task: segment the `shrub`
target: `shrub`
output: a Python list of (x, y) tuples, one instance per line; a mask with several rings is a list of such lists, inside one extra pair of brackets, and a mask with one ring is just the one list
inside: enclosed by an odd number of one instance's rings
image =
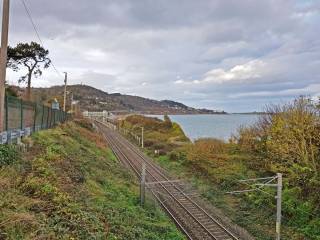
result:
[(172, 128), (172, 122), (169, 116), (168, 115), (164, 115), (164, 117), (163, 126), (168, 129)]
[(144, 140), (144, 146), (147, 147), (151, 147), (155, 144), (154, 141), (150, 140)]
[(208, 159), (212, 157), (212, 155), (225, 153), (227, 149), (227, 144), (220, 140), (211, 138), (204, 138), (202, 139), (196, 140), (194, 144), (192, 145), (191, 146), (189, 150), (190, 160), (200, 158), (204, 159)]
[(261, 170), (275, 173), (280, 172), (284, 174), (286, 187), (289, 189), (293, 188), (297, 190), (296, 198), (305, 201), (313, 202), (314, 210), (319, 209), (316, 203), (320, 201), (320, 196), (318, 192), (320, 188), (320, 177), (319, 173), (320, 167), (320, 116), (319, 108), (309, 99), (301, 97), (293, 102), (282, 106), (268, 106), (268, 115), (263, 115), (255, 126), (248, 128), (240, 129), (238, 143), (244, 151), (248, 151), (254, 154), (255, 160), (260, 162), (263, 167)]
[(83, 128), (87, 129), (91, 131), (93, 130), (93, 128), (92, 124), (89, 120), (83, 119), (78, 119), (73, 121), (75, 121), (75, 123), (76, 123)]
[(285, 173), (291, 177), (297, 174), (306, 174), (311, 171), (315, 177), (320, 169), (320, 122), (319, 111), (312, 103), (309, 99), (303, 98), (299, 98), (292, 103), (281, 106), (272, 106), (268, 108), (269, 114), (262, 116), (257, 124), (250, 128), (245, 128), (240, 130), (239, 144), (245, 149), (264, 157), (271, 171), (279, 171)]
[(19, 153), (13, 145), (0, 145), (0, 167), (4, 166), (5, 165), (9, 165), (15, 162), (20, 158), (20, 154)]
[(178, 153), (174, 151), (173, 151), (169, 153), (169, 159), (173, 161), (177, 161), (179, 158)]

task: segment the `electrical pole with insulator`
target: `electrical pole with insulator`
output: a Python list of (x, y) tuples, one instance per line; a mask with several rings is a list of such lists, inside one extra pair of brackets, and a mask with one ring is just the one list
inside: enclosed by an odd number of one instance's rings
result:
[[(283, 182), (283, 178), (281, 173), (277, 173), (277, 175), (272, 177), (257, 178), (240, 180), (239, 182), (246, 183), (246, 185), (252, 186), (254, 188), (250, 189), (228, 192), (226, 193), (232, 194), (249, 193), (247, 192), (261, 191), (265, 193), (265, 192), (261, 190), (263, 187), (267, 187), (267, 186), (271, 187), (275, 187), (277, 189), (276, 202), (276, 240), (281, 240), (281, 228), (282, 208), (282, 196)], [(262, 183), (253, 183), (258, 181), (266, 181)], [(277, 183), (271, 183), (277, 179)], [(252, 184), (248, 184), (248, 182), (253, 182)]]
[(141, 138), (141, 147), (144, 148), (144, 127), (141, 127), (142, 132), (141, 135), (142, 135)]
[(281, 222), (282, 212), (281, 214), (282, 208), (282, 190), (283, 184), (282, 179), (282, 175), (281, 173), (277, 173), (277, 194), (276, 198), (277, 202), (277, 206), (276, 223), (276, 240), (280, 240), (281, 238)]
[(0, 133), (5, 130), (4, 129), (5, 103), (5, 84), (6, 79), (7, 57), (8, 40), (9, 22), (9, 16), (10, 4), (10, 0), (3, 0), (3, 5), (2, 26), (1, 42), (0, 61)]

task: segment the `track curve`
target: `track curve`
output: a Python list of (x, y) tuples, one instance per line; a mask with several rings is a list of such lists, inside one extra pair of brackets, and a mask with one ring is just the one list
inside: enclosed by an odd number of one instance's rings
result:
[(132, 170), (140, 180), (141, 175), (142, 165), (146, 164), (146, 181), (149, 182), (157, 183), (148, 188), (152, 194), (167, 213), (172, 218), (176, 224), (187, 237), (188, 239), (197, 240), (209, 239), (218, 240), (241, 240), (207, 212), (194, 200), (185, 193), (178, 181), (174, 181), (167, 172), (156, 164), (148, 157), (143, 154), (138, 148), (117, 132), (109, 128), (103, 123), (95, 121), (98, 128), (101, 132), (116, 156), (122, 163), (124, 165)]

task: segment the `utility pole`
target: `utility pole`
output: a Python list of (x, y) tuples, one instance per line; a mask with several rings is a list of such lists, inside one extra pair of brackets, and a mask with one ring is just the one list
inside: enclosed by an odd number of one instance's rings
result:
[(64, 103), (63, 110), (65, 113), (66, 109), (66, 104), (67, 90), (67, 72), (64, 72), (65, 76), (64, 84), (65, 82), (64, 91)]
[(141, 147), (144, 148), (144, 127), (141, 127), (142, 131), (142, 133), (141, 136), (142, 134)]
[(142, 167), (141, 179), (140, 188), (140, 202), (141, 206), (143, 206), (145, 201), (145, 188), (146, 182), (145, 184), (146, 172), (146, 164), (144, 163), (143, 162)]
[(276, 195), (277, 203), (277, 209), (276, 226), (276, 240), (280, 240), (281, 220), (282, 214), (281, 215), (282, 203), (282, 185), (283, 187), (282, 180), (282, 175), (281, 173), (277, 173), (277, 197)]
[[(262, 188), (267, 186), (272, 187), (276, 187), (277, 189), (277, 193), (276, 197), (275, 197), (277, 201), (276, 204), (277, 209), (276, 210), (276, 240), (281, 240), (281, 222), (282, 212), (281, 214), (282, 208), (282, 192), (283, 182), (282, 175), (281, 173), (277, 173), (277, 175), (272, 177), (258, 178), (241, 180), (238, 182), (244, 183), (248, 185), (254, 187), (251, 189), (242, 190), (229, 192), (226, 193), (233, 194), (247, 193), (249, 192), (260, 191), (265, 193), (267, 193), (261, 190)], [(267, 182), (250, 184), (246, 183), (248, 182), (256, 182), (259, 181), (265, 181)], [(277, 184), (272, 184), (273, 180), (277, 180)]]
[(1, 42), (0, 63), (0, 133), (4, 131), (4, 127), (5, 105), (4, 107), (5, 101), (5, 83), (6, 79), (7, 57), (8, 38), (9, 24), (9, 16), (10, 4), (10, 0), (3, 0), (3, 5), (2, 26)]

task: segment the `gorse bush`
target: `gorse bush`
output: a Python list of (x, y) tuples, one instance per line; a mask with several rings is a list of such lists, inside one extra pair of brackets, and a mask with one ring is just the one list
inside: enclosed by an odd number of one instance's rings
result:
[(239, 145), (247, 151), (251, 151), (261, 158), (260, 160), (271, 172), (280, 172), (284, 173), (292, 185), (299, 185), (305, 189), (302, 194), (312, 195), (314, 191), (309, 191), (308, 188), (314, 189), (314, 184), (318, 184), (319, 180), (320, 160), (320, 122), (319, 109), (309, 99), (303, 98), (299, 98), (292, 103), (281, 106), (273, 106), (268, 108), (268, 114), (261, 117), (257, 124), (253, 127), (240, 130)]
[(200, 140), (196, 140), (194, 144), (190, 145), (189, 149), (188, 150), (187, 159), (192, 162), (198, 162), (206, 160), (211, 160), (214, 162), (216, 155), (216, 154), (220, 154), (225, 153), (227, 148), (225, 143), (223, 141), (216, 139), (198, 139)]
[(238, 142), (242, 151), (252, 153), (255, 163), (256, 170), (273, 173), (280, 172), (284, 174), (285, 195), (284, 198), (284, 216), (292, 220), (291, 224), (295, 226), (301, 232), (312, 239), (320, 234), (318, 228), (320, 221), (317, 216), (320, 212), (319, 201), (320, 203), (320, 177), (319, 173), (320, 169), (320, 112), (317, 104), (306, 98), (301, 97), (289, 104), (278, 106), (269, 106), (267, 109), (268, 114), (261, 116), (258, 122), (252, 127), (240, 129)]

